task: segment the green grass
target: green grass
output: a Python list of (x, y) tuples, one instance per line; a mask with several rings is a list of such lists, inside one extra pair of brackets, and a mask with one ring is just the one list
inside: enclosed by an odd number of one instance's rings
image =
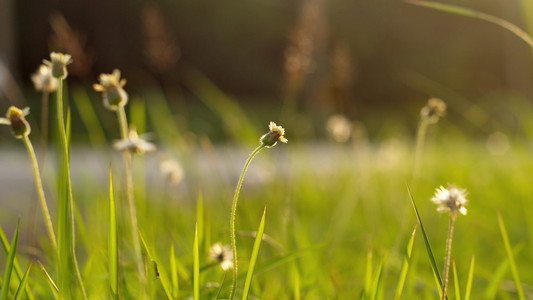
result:
[[(236, 296), (247, 299), (438, 299), (447, 227), (447, 215), (438, 213), (430, 199), (436, 186), (455, 183), (469, 191), (468, 215), (457, 218), (452, 256), (454, 262), (449, 294), (462, 299), (527, 299), (532, 293), (533, 274), (529, 271), (533, 265), (533, 210), (531, 176), (533, 172), (533, 156), (525, 141), (532, 129), (526, 117), (533, 117), (533, 110), (527, 103), (515, 114), (522, 127), (507, 152), (497, 156), (486, 149), (484, 137), (468, 136), (450, 119), (428, 128), (428, 136), (420, 163), (420, 173), (411, 191), (405, 188), (411, 179), (415, 145), (413, 136), (383, 136), (368, 143), (325, 144), (301, 139), (286, 127), (289, 143), (277, 146), (256, 157), (243, 184), (236, 216), (236, 237), (239, 265)], [(10, 242), (2, 233), (4, 252), (1, 296), (41, 299), (81, 298), (96, 299), (100, 297), (134, 299), (139, 291), (145, 291), (150, 299), (227, 299), (231, 289), (230, 271), (224, 271), (217, 265), (209, 266), (208, 249), (215, 242), (230, 245), (230, 227), (228, 223), (238, 171), (256, 144), (250, 144), (250, 133), (265, 132), (268, 125), (245, 121), (239, 129), (227, 115), (223, 120), (233, 143), (219, 147), (211, 145), (208, 137), (200, 137), (174, 118), (176, 114), (161, 97), (156, 100), (137, 98), (131, 118), (155, 134), (167, 148), (161, 151), (174, 152), (183, 162), (185, 177), (177, 186), (170, 185), (153, 167), (157, 162), (157, 154), (147, 154), (140, 162), (145, 167), (132, 170), (151, 170), (150, 176), (135, 174), (134, 193), (142, 202), (137, 214), (143, 264), (147, 278), (143, 287), (139, 287), (139, 271), (132, 241), (124, 183), (124, 171), (118, 155), (102, 155), (98, 172), (70, 181), (69, 166), (83, 167), (83, 161), (68, 161), (72, 155), (66, 128), (61, 136), (58, 203), (54, 206), (58, 231), (59, 258), (43, 232), (38, 240), (37, 258), (24, 251), (15, 253), (18, 229)], [(220, 92), (210, 85), (203, 93), (199, 79), (194, 86), (200, 96), (215, 98), (208, 108), (220, 114), (225, 112), (214, 103)], [(87, 128), (102, 128), (92, 112), (84, 117)], [(95, 134), (91, 139), (95, 144), (118, 131)], [(79, 276), (73, 263), (76, 257), (79, 264)], [(107, 173), (110, 160), (115, 170)], [(72, 103), (87, 105), (86, 99)], [(226, 95), (223, 101), (234, 101)]]

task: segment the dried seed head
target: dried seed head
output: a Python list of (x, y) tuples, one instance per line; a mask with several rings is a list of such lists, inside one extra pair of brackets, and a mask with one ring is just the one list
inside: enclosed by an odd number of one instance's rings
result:
[(53, 92), (57, 89), (58, 83), (57, 78), (53, 77), (51, 68), (45, 64), (41, 64), (36, 72), (32, 74), (31, 78), (34, 84), (36, 90), (46, 92)]
[(13, 134), (17, 139), (21, 139), (24, 137), (29, 135), (31, 131), (31, 127), (25, 118), (25, 116), (29, 114), (29, 108), (20, 109), (14, 106), (10, 106), (6, 114), (6, 118), (0, 118), (0, 124), (9, 125)]
[(469, 201), (466, 198), (467, 193), (465, 189), (458, 188), (454, 185), (448, 185), (448, 189), (441, 186), (436, 189), (435, 194), (431, 199), (432, 202), (438, 205), (437, 209), (439, 212), (448, 211), (454, 215), (457, 211), (463, 215), (467, 215), (467, 210), (464, 205)]
[(119, 70), (115, 69), (112, 74), (100, 74), (99, 79), (99, 83), (93, 84), (94, 91), (102, 92), (104, 102), (104, 106), (110, 110), (115, 111), (120, 107), (124, 107), (128, 101), (128, 95), (123, 88), (126, 83), (126, 79), (120, 79), (121, 74)]
[(439, 118), (442, 117), (446, 114), (446, 110), (447, 106), (445, 102), (438, 98), (430, 98), (427, 103), (421, 110), (420, 115), (421, 113), (421, 118), (431, 124), (438, 122)]
[(50, 61), (46, 60), (43, 60), (43, 63), (51, 68), (51, 70), (52, 76), (58, 79), (64, 79), (66, 78), (68, 74), (66, 66), (71, 63), (72, 63), (72, 59), (71, 55), (67, 54), (52, 52), (50, 55), (51, 60)]
[(284, 137), (285, 131), (285, 129), (281, 126), (276, 125), (276, 123), (270, 121), (269, 128), (270, 131), (263, 135), (260, 139), (260, 143), (264, 146), (268, 147), (268, 148), (272, 147), (276, 145), (278, 141), (280, 141), (286, 144), (288, 140)]
[(209, 251), (209, 255), (213, 261), (214, 261), (218, 262), (223, 270), (226, 271), (233, 268), (234, 265), (233, 260), (233, 253), (231, 248), (227, 245), (223, 245), (220, 243), (216, 243), (211, 246), (211, 247)]

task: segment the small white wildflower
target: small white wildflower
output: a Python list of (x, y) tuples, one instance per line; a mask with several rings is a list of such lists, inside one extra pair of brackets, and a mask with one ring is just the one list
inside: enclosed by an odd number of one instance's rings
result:
[(447, 106), (445, 102), (438, 98), (430, 98), (425, 106), (421, 109), (420, 114), (422, 118), (423, 119), (427, 121), (428, 123), (433, 124), (438, 122), (439, 118), (443, 117), (446, 113)]
[(169, 159), (164, 160), (160, 162), (159, 167), (161, 174), (165, 177), (169, 184), (174, 185), (175, 185), (182, 181), (182, 180), (184, 176), (184, 172), (182, 167), (180, 163), (174, 159)]
[(52, 52), (50, 55), (50, 61), (46, 60), (43, 60), (43, 63), (48, 66), (51, 70), (52, 76), (58, 79), (64, 79), (67, 77), (68, 73), (66, 67), (68, 64), (72, 63), (72, 59), (71, 55), (67, 54)]
[(120, 107), (124, 107), (128, 101), (128, 95), (123, 88), (127, 82), (126, 79), (120, 79), (121, 75), (120, 70), (116, 69), (110, 74), (100, 74), (99, 79), (99, 83), (93, 84), (94, 90), (98, 92), (102, 92), (104, 106), (110, 110), (115, 111)]
[(58, 85), (58, 80), (52, 75), (52, 71), (50, 67), (44, 64), (41, 64), (36, 72), (32, 74), (31, 79), (33, 82), (36, 90), (46, 92), (53, 92), (57, 89)]
[(6, 118), (0, 118), (0, 124), (6, 125), (10, 126), (12, 133), (16, 138), (20, 139), (24, 137), (29, 135), (31, 131), (31, 127), (25, 118), (29, 113), (29, 108), (20, 109), (14, 106), (10, 106), (6, 114)]
[(233, 268), (234, 267), (233, 258), (233, 253), (231, 248), (227, 245), (223, 245), (220, 243), (216, 243), (211, 246), (211, 247), (209, 251), (209, 255), (212, 260), (220, 263), (221, 268), (225, 271), (226, 271)]
[(342, 115), (334, 115), (327, 119), (326, 128), (329, 134), (335, 141), (340, 143), (348, 141), (352, 133), (352, 124), (347, 118)]
[(448, 185), (448, 188), (441, 186), (436, 189), (435, 194), (431, 199), (432, 202), (438, 205), (437, 210), (441, 212), (444, 211), (449, 211), (454, 215), (457, 211), (463, 215), (467, 215), (467, 210), (464, 205), (469, 201), (466, 198), (467, 193), (465, 189), (458, 188), (453, 185)]
[(282, 126), (278, 126), (275, 122), (270, 122), (269, 125), (269, 129), (270, 131), (263, 135), (260, 139), (260, 143), (265, 146), (269, 148), (274, 146), (276, 145), (278, 141), (280, 141), (287, 144), (288, 140), (284, 137), (285, 131), (285, 130)]
[(156, 147), (154, 144), (147, 141), (140, 137), (137, 132), (134, 128), (130, 129), (130, 130), (127, 138), (116, 141), (113, 146), (116, 150), (121, 151), (130, 151), (135, 153), (142, 154), (149, 152), (155, 151)]

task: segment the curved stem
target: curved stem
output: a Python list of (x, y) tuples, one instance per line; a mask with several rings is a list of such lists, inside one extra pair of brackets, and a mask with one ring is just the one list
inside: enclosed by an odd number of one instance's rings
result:
[(453, 237), (454, 228), (456, 213), (452, 211), (451, 213), (450, 211), (449, 225), (447, 238), (446, 243), (446, 250), (445, 263), (443, 277), (443, 282), (442, 295), (441, 299), (443, 300), (446, 299), (446, 292), (447, 290), (449, 273), (451, 257), (451, 252)]
[(35, 180), (35, 184), (38, 195), (45, 224), (48, 234), (53, 246), (54, 250), (57, 250), (57, 243), (50, 214), (49, 211), (43, 188), (38, 164), (34, 149), (30, 140), (28, 136), (23, 136), (22, 140), (29, 154), (31, 161)]
[(257, 153), (265, 147), (264, 145), (260, 145), (251, 153), (246, 162), (244, 166), (237, 184), (233, 199), (231, 212), (230, 223), (230, 236), (232, 248), (234, 265), (233, 270), (232, 283), (232, 287), (229, 299), (231, 300), (234, 298), (237, 282), (237, 273), (238, 269), (236, 241), (235, 232), (235, 226), (236, 212), (238, 200), (239, 195), (242, 184), (249, 165)]

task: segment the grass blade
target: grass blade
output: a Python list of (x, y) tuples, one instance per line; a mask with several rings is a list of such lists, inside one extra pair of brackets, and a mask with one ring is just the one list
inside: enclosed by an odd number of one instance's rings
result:
[(466, 288), (465, 293), (464, 300), (470, 300), (471, 293), (472, 289), (472, 285), (474, 272), (475, 266), (475, 256), (472, 256), (472, 257), (469, 269), (468, 276), (466, 284)]
[(99, 146), (105, 144), (106, 140), (103, 128), (98, 118), (94, 108), (91, 100), (84, 87), (77, 85), (72, 88), (72, 97), (74, 104), (77, 108), (81, 121), (87, 129), (88, 137), (91, 143), (91, 144)]
[(408, 242), (404, 256), (400, 273), (394, 299), (399, 300), (401, 297), (408, 272), (413, 247), (416, 234), (417, 226), (415, 225)]
[(45, 275), (51, 289), (56, 299), (60, 297), (58, 295), (59, 291), (57, 285), (52, 278), (40, 261), (37, 261), (38, 265)]
[(383, 258), (380, 262), (378, 267), (374, 276), (374, 278), (370, 293), (370, 299), (374, 300), (378, 299), (379, 289), (382, 277), (383, 266), (384, 264), (384, 260)]
[[(8, 254), (11, 248), (6, 236), (2, 228), (0, 226), (0, 240), (2, 244), (3, 249), (6, 254)], [(21, 281), (23, 276), (22, 271), (18, 262), (17, 258), (15, 256), (14, 263), (14, 269), (18, 279)], [(33, 294), (30, 291), (28, 287), (25, 287), (25, 291), (26, 295), (29, 300), (33, 300), (34, 298)]]
[(471, 9), (463, 7), (452, 5), (428, 1), (414, 0), (405, 0), (405, 2), (415, 5), (434, 9), (458, 15), (479, 19), (495, 24), (509, 31), (514, 34), (525, 42), (530, 46), (533, 47), (533, 38), (526, 32), (517, 26), (507, 21), (497, 17), (481, 12)]
[(29, 272), (30, 272), (32, 265), (33, 264), (29, 264), (27, 269), (22, 278), (20, 282), (14, 297), (14, 300), (19, 300), (22, 298), (23, 292), (21, 292), (25, 289)]
[(247, 299), (253, 276), (253, 274), (259, 251), (263, 235), (265, 226), (266, 210), (265, 206), (263, 213), (258, 230), (256, 236), (247, 272), (243, 293), (242, 298), (243, 300)]
[(176, 299), (178, 298), (179, 288), (179, 282), (178, 271), (176, 261), (174, 245), (173, 242), (170, 247), (170, 259), (171, 279), (171, 288), (172, 296), (175, 300)]
[(200, 283), (199, 285), (200, 280), (199, 275), (200, 277), (200, 270), (199, 249), (198, 228), (198, 224), (196, 224), (195, 229), (195, 233), (193, 247), (193, 290), (194, 298), (195, 300), (199, 300), (200, 298)]
[(116, 205), (114, 195), (112, 170), (110, 165), (109, 172), (109, 243), (108, 247), (109, 253), (109, 274), (110, 280), (109, 282), (112, 299), (118, 299), (118, 239), (117, 226), (116, 209)]
[(440, 275), (434, 255), (427, 235), (421, 218), (414, 199), (410, 189), (408, 185), (407, 187), (408, 193), (412, 204), (419, 224), (422, 232), (422, 234), (426, 248), (427, 253), (434, 272), (435, 276), (437, 279), (439, 285), (439, 289), (441, 289), (442, 285), (442, 279)]
[(6, 260), (6, 264), (4, 272), (2, 279), (2, 286), (0, 292), (0, 300), (7, 300), (8, 298), (11, 275), (14, 268), (14, 263), (15, 255), (17, 247), (18, 240), (19, 230), (20, 219), (19, 219), (11, 242), (11, 246)]
[(503, 240), (505, 249), (513, 278), (518, 296), (518, 299), (525, 300), (525, 296), (516, 264), (513, 253), (511, 248), (507, 231), (503, 220), (500, 214), (498, 214), (498, 221)]
[[(162, 287), (167, 298), (167, 299), (172, 300), (172, 298), (170, 290), (168, 286), (168, 283), (166, 279), (166, 274), (163, 270), (159, 271), (159, 266), (156, 259), (152, 254), (142, 234), (139, 232), (140, 241), (144, 248), (146, 252), (149, 259), (153, 266), (153, 275), (155, 275), (150, 277), (152, 278), (157, 278), (161, 284)], [(150, 272), (147, 274), (150, 276)]]
[(454, 259), (452, 262), (453, 273), (454, 283), (454, 287), (456, 300), (461, 300), (461, 296), (460, 289), (459, 280), (456, 267), (456, 263)]

